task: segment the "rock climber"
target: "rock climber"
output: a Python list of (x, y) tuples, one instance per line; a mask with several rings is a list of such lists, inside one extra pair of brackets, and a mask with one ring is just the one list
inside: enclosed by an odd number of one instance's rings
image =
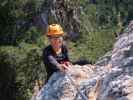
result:
[(62, 28), (59, 24), (52, 24), (48, 26), (47, 32), (46, 34), (50, 43), (50, 45), (48, 45), (45, 49), (44, 47), (43, 54), (43, 61), (45, 65), (47, 74), (47, 80), (45, 81), (49, 81), (48, 80), (53, 73), (58, 71), (65, 72), (65, 71), (70, 69), (70, 65), (71, 65), (68, 55), (68, 51), (65, 45), (64, 44), (63, 40), (64, 32)]

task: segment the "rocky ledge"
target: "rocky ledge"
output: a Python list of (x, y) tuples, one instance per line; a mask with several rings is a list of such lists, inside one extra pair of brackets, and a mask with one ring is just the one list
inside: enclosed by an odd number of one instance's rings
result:
[(73, 65), (71, 69), (71, 71), (64, 73), (58, 72), (53, 74), (49, 81), (48, 82), (37, 94), (34, 98), (36, 100), (133, 100), (133, 20), (129, 25), (124, 31), (117, 39), (116, 43), (115, 43), (112, 51), (108, 53), (104, 56), (99, 59), (95, 65), (82, 65), (84, 66), (77, 65)]

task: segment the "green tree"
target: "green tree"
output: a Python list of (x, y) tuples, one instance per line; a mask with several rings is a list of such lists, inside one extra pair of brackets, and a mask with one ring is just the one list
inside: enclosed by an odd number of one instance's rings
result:
[(23, 43), (21, 43), (19, 47), (5, 46), (0, 47), (0, 81), (1, 86), (0, 89), (0, 99), (3, 100), (8, 100), (6, 99), (15, 100), (28, 100), (30, 99), (33, 92), (33, 88), (35, 84), (35, 80), (42, 80), (42, 82), (44, 82), (46, 78), (46, 74), (45, 67), (42, 61), (42, 50), (39, 48), (37, 46)]
[(29, 31), (30, 27), (34, 25), (33, 24), (32, 21), (34, 16), (38, 14), (40, 12), (41, 6), (43, 3), (43, 1), (41, 0), (1, 0), (0, 3), (0, 14), (1, 12), (0, 17), (0, 45), (13, 45), (19, 43), (17, 42), (21, 42), (20, 40), (27, 38), (27, 31)]

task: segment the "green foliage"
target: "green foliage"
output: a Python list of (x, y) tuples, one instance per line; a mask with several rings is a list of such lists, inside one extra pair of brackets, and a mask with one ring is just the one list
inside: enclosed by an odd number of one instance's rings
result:
[[(44, 48), (48, 43), (47, 37), (33, 25), (33, 20), (35, 16), (40, 14), (45, 8), (49, 9), (49, 4), (46, 3), (50, 2), (52, 5), (51, 1), (45, 0), (1, 0), (0, 3), (0, 77), (0, 94), (1, 100), (6, 100), (8, 97), (11, 100), (29, 100), (31, 96), (33, 91), (34, 82), (37, 78), (37, 80), (45, 80), (46, 73), (45, 68), (42, 62), (42, 52), (41, 48)], [(115, 40), (115, 33), (119, 34), (122, 30), (125, 24), (127, 24), (133, 17), (133, 0), (64, 0), (64, 7), (66, 15), (70, 15), (69, 17), (65, 16), (66, 19), (60, 20), (62, 25), (65, 29), (64, 30), (71, 32), (72, 29), (80, 32), (79, 37), (75, 41), (71, 41), (71, 39), (68, 39), (68, 47), (72, 49), (69, 50), (70, 57), (73, 62), (81, 58), (86, 59), (94, 63), (97, 59), (103, 55), (112, 48), (112, 46)], [(48, 22), (53, 23), (55, 19), (53, 16), (48, 16), (49, 19)], [(78, 23), (74, 23), (76, 19)], [(56, 15), (57, 18), (60, 15)], [(11, 46), (5, 46), (9, 44)], [(63, 14), (59, 17), (64, 16)], [(73, 20), (70, 18), (73, 17)]]
[(126, 24), (133, 18), (132, 13), (132, 8), (133, 10), (132, 4), (133, 6), (133, 1), (131, 0), (99, 0), (98, 3), (97, 7), (98, 11), (98, 20), (100, 24), (104, 25), (108, 24), (115, 25), (119, 23), (121, 20), (122, 24), (125, 24), (126, 22)]
[[(73, 48), (74, 50), (74, 52), (70, 52), (71, 58), (72, 60), (85, 59), (86, 59), (94, 63), (95, 63), (96, 60), (103, 55), (112, 48), (112, 46), (115, 40), (115, 35), (113, 34), (117, 31), (117, 27), (115, 25), (113, 26), (108, 27), (108, 26), (104, 28), (98, 25), (97, 20), (97, 8), (95, 4), (89, 4), (88, 2), (87, 6), (84, 7), (81, 12), (80, 21), (81, 19), (80, 26), (80, 35), (76, 42), (72, 43), (71, 41), (70, 44), (70, 48)], [(85, 2), (81, 4), (83, 5), (82, 6), (86, 5)]]
[(86, 60), (93, 62), (94, 64), (96, 60), (103, 55), (112, 48), (112, 46), (115, 40), (115, 37), (113, 33), (112, 35), (113, 31), (112, 33), (111, 30), (106, 31), (104, 30), (102, 31), (91, 32), (88, 34), (86, 33), (82, 34), (82, 38), (75, 43), (71, 42), (69, 44), (69, 48), (70, 48), (74, 49), (71, 51), (70, 49), (70, 56), (73, 62), (74, 61), (80, 59), (88, 59)]
[(20, 35), (19, 34), (16, 38), (18, 44), (22, 42), (24, 42), (32, 44), (38, 44), (38, 38), (42, 37), (42, 33), (36, 28), (38, 27), (32, 26), (27, 30), (26, 30), (24, 34)]
[(0, 17), (0, 45), (14, 45), (15, 43), (15, 46), (17, 42), (23, 39), (28, 38), (24, 36), (28, 35), (27, 34), (27, 31), (30, 30), (31, 30), (30, 27), (31, 26), (33, 17), (40, 12), (41, 8), (41, 6), (43, 3), (43, 1), (41, 0), (1, 0), (0, 3), (0, 14), (1, 12)]
[[(0, 47), (0, 66), (1, 76), (2, 82), (1, 80), (0, 84), (2, 84), (2, 87), (7, 87), (3, 89), (1, 88), (0, 90), (1, 98), (5, 98), (2, 100), (6, 100), (7, 98), (5, 97), (11, 98), (13, 98), (9, 100), (15, 100), (13, 99), (22, 100), (29, 100), (33, 91), (33, 87), (35, 82), (35, 80), (40, 80), (44, 81), (46, 76), (45, 68), (42, 62), (42, 50), (39, 48), (33, 45), (25, 44), (26, 43), (21, 43), (19, 47)], [(12, 93), (11, 95), (9, 94)]]

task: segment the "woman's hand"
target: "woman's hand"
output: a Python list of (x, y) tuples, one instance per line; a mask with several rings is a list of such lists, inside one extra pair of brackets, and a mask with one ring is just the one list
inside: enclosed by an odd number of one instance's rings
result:
[(67, 71), (68, 69), (69, 71), (71, 66), (66, 64), (60, 64), (59, 66), (59, 70), (63, 72)]

